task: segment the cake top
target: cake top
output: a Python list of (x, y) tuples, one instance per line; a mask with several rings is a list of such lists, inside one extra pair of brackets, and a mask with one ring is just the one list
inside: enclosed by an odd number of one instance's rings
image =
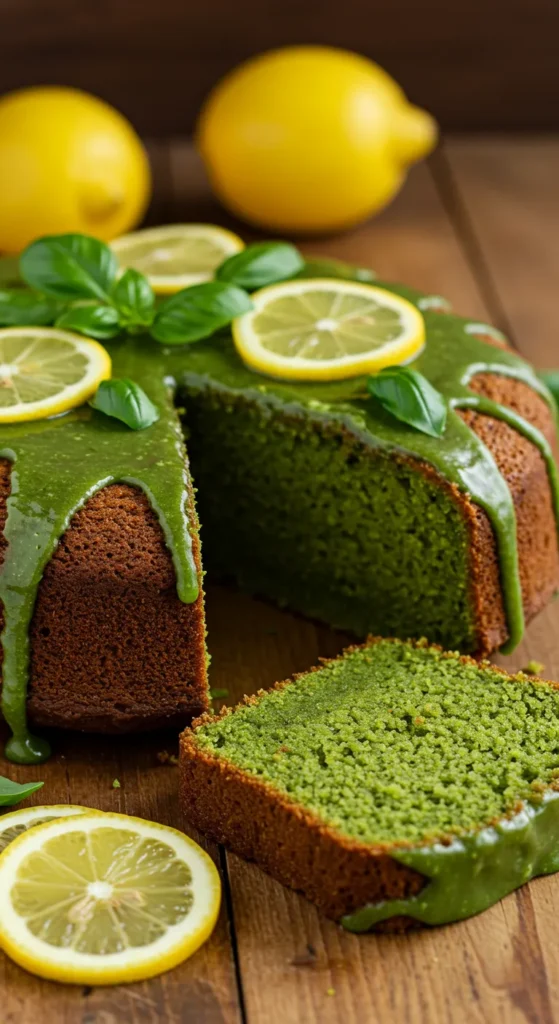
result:
[(263, 781), (347, 837), (372, 844), (422, 843), (434, 838), (468, 832), (517, 811), (522, 801), (539, 802), (545, 786), (555, 786), (559, 773), (559, 687), (523, 676), (508, 676), (493, 667), (431, 647), (387, 640), (351, 650), (345, 655), (247, 702), (221, 717), (201, 723), (193, 737), (201, 747)]

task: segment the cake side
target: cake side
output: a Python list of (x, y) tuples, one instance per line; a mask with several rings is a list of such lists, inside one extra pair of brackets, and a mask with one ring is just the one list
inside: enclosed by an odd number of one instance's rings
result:
[[(463, 410), (458, 413), (489, 449), (511, 492), (515, 509), (520, 578), (525, 616), (527, 622), (543, 609), (559, 587), (559, 548), (551, 488), (545, 462), (536, 448), (509, 425), (492, 417)], [(483, 657), (489, 655), (506, 641), (508, 634), (503, 602), (495, 537), (486, 513), (460, 492), (459, 498), (468, 521), (471, 539), (471, 582), (479, 642), (476, 654)], [(552, 446), (557, 446), (553, 415), (547, 403), (523, 382), (492, 374), (478, 374), (469, 384), (471, 390), (510, 407), (539, 429)]]
[[(115, 733), (182, 725), (208, 708), (203, 593), (190, 605), (178, 599), (173, 563), (156, 516), (142, 491), (126, 484), (113, 484), (97, 492), (75, 515), (43, 574), (31, 628), (31, 670), (28, 703), (29, 718), (36, 724), (96, 732)], [(201, 582), (200, 543), (191, 487), (185, 495), (198, 577)], [(10, 483), (10, 462), (0, 461), (0, 529), (4, 526)], [(5, 539), (1, 537), (0, 558), (5, 550)]]
[[(389, 464), (384, 453), (365, 444), (340, 422), (298, 417), (287, 407), (267, 408), (250, 395), (232, 393), (208, 379), (187, 378), (186, 397), (190, 452), (199, 485), (207, 568), (215, 573), (233, 577), (246, 589), (363, 637), (369, 632), (385, 635), (426, 636), (432, 641), (484, 657), (502, 644), (508, 636), (495, 535), (486, 512), (427, 463), (392, 453)], [(459, 413), (489, 448), (511, 491), (517, 520), (517, 540), (524, 607), (527, 620), (537, 614), (559, 585), (559, 556), (551, 491), (545, 464), (537, 448), (504, 422), (466, 410)], [(512, 406), (553, 440), (555, 426), (548, 406), (528, 385), (504, 376), (480, 375), (472, 380), (471, 389)]]
[[(559, 714), (559, 686), (511, 676), (491, 666), (420, 644), (375, 640), (256, 696), (217, 717), (204, 716), (181, 736), (181, 805), (184, 816), (211, 837), (258, 864), (285, 884), (301, 891), (336, 920), (366, 905), (398, 901), (397, 913), (384, 926), (400, 928), (413, 923), (403, 908), (428, 884), (412, 863), (397, 860), (419, 849), (455, 851), (453, 845), (484, 829), (489, 829), (521, 812), (522, 805), (539, 807), (556, 788), (559, 766), (555, 739)], [(542, 838), (538, 850), (525, 831), (519, 840), (530, 852), (533, 874), (557, 869)], [(494, 878), (497, 894), (486, 906), (505, 895)], [(456, 694), (456, 678), (463, 677), (463, 692)], [(340, 686), (337, 706), (328, 698)], [(386, 683), (386, 672), (393, 673), (397, 684)], [(521, 857), (516, 850), (509, 853), (512, 864)], [(409, 767), (408, 789), (401, 788)], [(513, 879), (512, 889), (527, 878)], [(503, 835), (512, 835), (513, 820)], [(559, 821), (546, 826), (557, 831)]]

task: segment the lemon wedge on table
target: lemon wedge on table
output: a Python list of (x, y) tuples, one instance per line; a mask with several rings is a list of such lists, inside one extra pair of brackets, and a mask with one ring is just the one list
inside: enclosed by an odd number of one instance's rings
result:
[(0, 854), (13, 841), (26, 831), (31, 828), (62, 817), (78, 815), (91, 812), (90, 808), (77, 805), (47, 805), (43, 806), (26, 807), (10, 813), (2, 814), (0, 818)]
[(18, 327), (0, 330), (0, 424), (6, 424), (41, 419), (62, 413), (83, 403), (93, 395), (101, 381), (111, 376), (111, 360), (105, 348), (97, 342), (56, 328)]
[(381, 288), (361, 283), (324, 278), (290, 281), (264, 288), (252, 295), (253, 309), (233, 322), (233, 337), (240, 356), (249, 367), (261, 373), (281, 379), (326, 381), (343, 379), (377, 371), (386, 366), (406, 363), (418, 355), (426, 342), (423, 316), (410, 302)]
[(194, 841), (175, 829), (125, 815), (94, 812), (74, 818), (66, 817), (32, 828), (11, 843), (0, 857), (0, 945), (17, 964), (42, 977), (77, 984), (117, 984), (145, 979), (167, 971), (191, 955), (209, 937), (217, 919), (220, 903), (220, 877), (212, 860)]
[(156, 294), (171, 294), (183, 288), (210, 280), (218, 266), (227, 258), (243, 249), (245, 245), (238, 236), (218, 226), (202, 224), (183, 224), (149, 228), (120, 237), (110, 244), (123, 269), (132, 267), (147, 276)]

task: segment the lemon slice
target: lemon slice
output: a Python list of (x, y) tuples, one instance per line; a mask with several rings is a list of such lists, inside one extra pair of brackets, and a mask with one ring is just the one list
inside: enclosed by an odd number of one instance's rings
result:
[(5, 424), (46, 418), (64, 412), (85, 402), (96, 390), (100, 382), (111, 376), (111, 361), (105, 348), (97, 342), (56, 328), (18, 327), (0, 330), (0, 422)]
[(236, 235), (218, 226), (202, 224), (180, 224), (141, 230), (113, 240), (111, 246), (122, 267), (133, 267), (147, 276), (155, 292), (159, 294), (171, 294), (183, 288), (212, 279), (216, 269), (225, 259), (244, 248), (244, 242)]
[(28, 807), (16, 811), (0, 815), (0, 853), (13, 841), (30, 828), (62, 817), (71, 816), (87, 813), (93, 813), (91, 809), (77, 805), (46, 805), (42, 806)]
[(149, 978), (168, 970), (192, 954), (210, 935), (218, 916), (220, 901), (220, 879), (213, 861), (197, 844), (177, 830), (126, 815), (94, 813), (58, 820), (32, 828), (11, 843), (0, 856), (0, 945), (17, 964), (42, 977), (78, 984), (117, 984)]
[(375, 286), (356, 282), (325, 278), (290, 281), (264, 288), (252, 295), (253, 309), (233, 322), (233, 336), (238, 352), (247, 365), (258, 372), (280, 379), (307, 380), (338, 380), (376, 371), (386, 366), (408, 362), (419, 354), (426, 342), (423, 317), (416, 307), (399, 296)]

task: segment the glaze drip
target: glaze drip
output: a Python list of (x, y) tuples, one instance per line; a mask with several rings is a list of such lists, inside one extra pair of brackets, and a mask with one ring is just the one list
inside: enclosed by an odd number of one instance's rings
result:
[(361, 934), (393, 916), (407, 916), (428, 925), (438, 925), (461, 920), (483, 911), (531, 879), (559, 871), (559, 793), (550, 790), (539, 803), (526, 802), (517, 813), (477, 832), (454, 838), (446, 845), (439, 841), (429, 846), (391, 851), (391, 858), (423, 874), (428, 881), (416, 896), (371, 904), (342, 919), (341, 923), (348, 930)]
[(536, 444), (546, 462), (556, 510), (559, 506), (559, 483), (550, 448), (542, 433), (511, 410), (474, 394), (467, 385), (478, 372), (501, 374), (526, 383), (553, 407), (553, 399), (530, 366), (514, 352), (489, 346), (477, 332), (492, 334), (493, 329), (441, 311), (441, 303), (429, 304), (418, 291), (374, 281), (376, 285), (398, 293), (424, 310), (428, 345), (413, 364), (445, 396), (449, 404), (448, 424), (443, 438), (431, 438), (398, 421), (365, 397), (365, 378), (333, 383), (287, 383), (262, 377), (242, 365), (228, 332), (196, 345), (164, 347), (141, 335), (106, 345), (113, 359), (113, 375), (134, 379), (160, 409), (160, 422), (138, 433), (85, 407), (55, 419), (0, 428), (0, 455), (14, 464), (5, 535), (8, 545), (0, 580), (0, 594), (5, 616), (2, 644), (4, 652), (2, 711), (14, 734), (5, 748), (8, 758), (25, 764), (39, 761), (49, 754), (46, 744), (28, 733), (25, 712), (29, 659), (29, 628), (42, 573), (75, 512), (99, 489), (115, 481), (131, 483), (145, 491), (159, 518), (175, 567), (179, 599), (192, 603), (199, 591), (184, 503), (185, 487), (184, 446), (174, 399), (180, 400), (183, 386), (209, 386), (249, 395), (271, 409), (279, 407), (320, 420), (337, 419), (369, 446), (394, 450), (430, 463), (445, 477), (466, 492), (486, 511), (496, 535), (509, 635), (505, 650), (512, 650), (522, 636), (524, 622), (518, 564), (514, 505), (508, 488), (489, 450), (461, 419), (456, 409), (468, 407), (504, 420)]

